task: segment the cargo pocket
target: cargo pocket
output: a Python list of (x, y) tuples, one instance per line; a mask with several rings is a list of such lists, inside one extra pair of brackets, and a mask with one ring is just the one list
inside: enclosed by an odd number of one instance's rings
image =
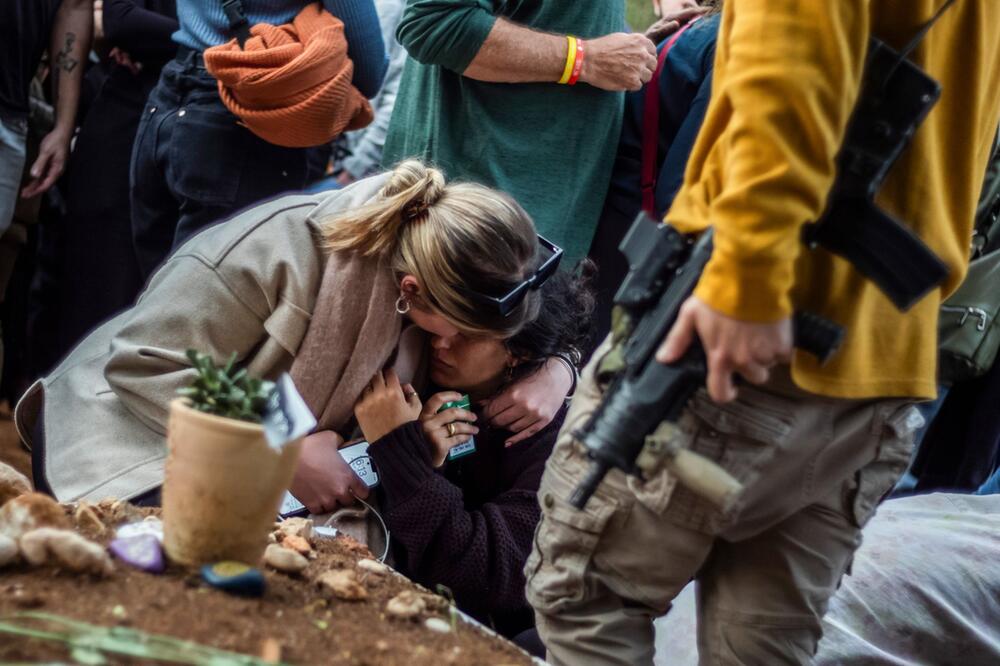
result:
[(874, 514), (877, 507), (890, 492), (899, 478), (906, 469), (910, 461), (915, 433), (923, 424), (923, 418), (912, 403), (887, 405), (873, 420), (873, 434), (877, 439), (875, 458), (856, 473), (854, 487), (848, 493), (848, 502), (855, 526), (862, 528)]
[(681, 485), (675, 489), (667, 512), (672, 523), (707, 533), (717, 533), (732, 523), (744, 508), (746, 499), (759, 479), (764, 468), (785, 445), (792, 430), (794, 419), (794, 405), (774, 396), (757, 391), (749, 387), (741, 387), (739, 400), (722, 405), (712, 402), (704, 391), (700, 390), (688, 406), (689, 414), (695, 418), (691, 450), (718, 464), (745, 486), (724, 513), (689, 489)]
[(591, 498), (584, 510), (576, 510), (555, 489), (543, 491), (541, 498), (543, 514), (535, 533), (533, 550), (525, 566), (527, 585), (526, 597), (532, 606), (542, 612), (557, 612), (584, 600), (585, 577), (595, 550), (609, 519), (616, 509), (613, 501), (598, 494)]

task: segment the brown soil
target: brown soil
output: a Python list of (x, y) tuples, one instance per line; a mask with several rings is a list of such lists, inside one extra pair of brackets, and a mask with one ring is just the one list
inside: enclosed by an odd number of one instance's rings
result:
[[(448, 610), (424, 612), (418, 620), (398, 620), (385, 616), (385, 603), (400, 591), (421, 589), (400, 575), (363, 577), (368, 599), (361, 602), (345, 602), (332, 597), (311, 581), (330, 568), (351, 568), (358, 559), (371, 556), (367, 549), (346, 537), (316, 541), (318, 556), (299, 577), (266, 570), (267, 592), (259, 600), (236, 597), (207, 586), (196, 572), (172, 566), (162, 575), (150, 575), (115, 561), (115, 574), (103, 580), (46, 567), (32, 569), (21, 563), (0, 571), (0, 617), (19, 611), (38, 610), (105, 626), (123, 625), (154, 633), (165, 634), (236, 652), (261, 656), (265, 642), (281, 644), (281, 660), (288, 663), (396, 666), (530, 664), (530, 658), (511, 644), (459, 620), (450, 634), (437, 634), (423, 627), (423, 620), (434, 615), (449, 621)], [(0, 663), (68, 660), (68, 651), (60, 644), (0, 633)], [(0, 460), (24, 463), (10, 458), (11, 448), (0, 448)], [(109, 663), (138, 663), (116, 655), (108, 655)], [(0, 421), (0, 436), (5, 435), (9, 422)]]
[(30, 455), (22, 446), (12, 419), (12, 411), (6, 402), (0, 402), (0, 461), (9, 464), (30, 478), (31, 474), (30, 467)]

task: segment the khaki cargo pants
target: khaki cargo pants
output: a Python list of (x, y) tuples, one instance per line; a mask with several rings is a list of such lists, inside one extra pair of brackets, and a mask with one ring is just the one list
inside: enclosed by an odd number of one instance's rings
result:
[(536, 611), (537, 625), (552, 665), (618, 664), (636, 666), (653, 662), (653, 620), (667, 612), (672, 599), (693, 578), (698, 580), (698, 644), (701, 664), (802, 664), (811, 661), (821, 636), (821, 618), (861, 539), (861, 528), (907, 465), (919, 416), (909, 402), (898, 400), (856, 401), (819, 398), (796, 390), (784, 368), (766, 387), (741, 387), (737, 401), (719, 406), (699, 392), (681, 420), (689, 447), (719, 462), (746, 485), (734, 508), (723, 515), (662, 472), (642, 484), (614, 469), (582, 512), (569, 505), (566, 500), (587, 469), (586, 454), (569, 434), (583, 425), (600, 397), (593, 379), (593, 366), (607, 348), (606, 341), (586, 370), (538, 490), (542, 514), (526, 569), (528, 599)]

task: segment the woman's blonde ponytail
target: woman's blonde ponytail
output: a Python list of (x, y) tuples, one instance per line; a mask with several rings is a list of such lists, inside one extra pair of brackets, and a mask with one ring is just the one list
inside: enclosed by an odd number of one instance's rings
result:
[(509, 337), (537, 315), (540, 297), (536, 291), (530, 291), (521, 306), (507, 317), (469, 296), (470, 291), (495, 297), (507, 293), (537, 269), (539, 247), (533, 223), (525, 211), (508, 195), (474, 183), (446, 183), (442, 172), (410, 159), (395, 167), (377, 197), (362, 207), (337, 214), (323, 223), (326, 249), (372, 256), (384, 255), (398, 278), (408, 274), (418, 277), (421, 291), (412, 306), (439, 312), (465, 333)]
[(440, 199), (446, 188), (445, 178), (439, 170), (427, 166), (416, 160), (407, 160), (396, 166), (377, 198), (364, 206), (351, 210), (337, 216), (325, 225), (325, 247), (331, 251), (354, 251), (366, 256), (373, 256), (391, 251), (399, 241), (402, 225), (421, 216)]

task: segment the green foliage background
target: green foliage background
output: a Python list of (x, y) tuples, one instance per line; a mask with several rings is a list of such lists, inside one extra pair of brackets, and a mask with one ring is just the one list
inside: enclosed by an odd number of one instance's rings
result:
[(655, 20), (655, 16), (653, 12), (651, 0), (626, 0), (626, 19), (629, 26), (635, 31), (644, 31)]

